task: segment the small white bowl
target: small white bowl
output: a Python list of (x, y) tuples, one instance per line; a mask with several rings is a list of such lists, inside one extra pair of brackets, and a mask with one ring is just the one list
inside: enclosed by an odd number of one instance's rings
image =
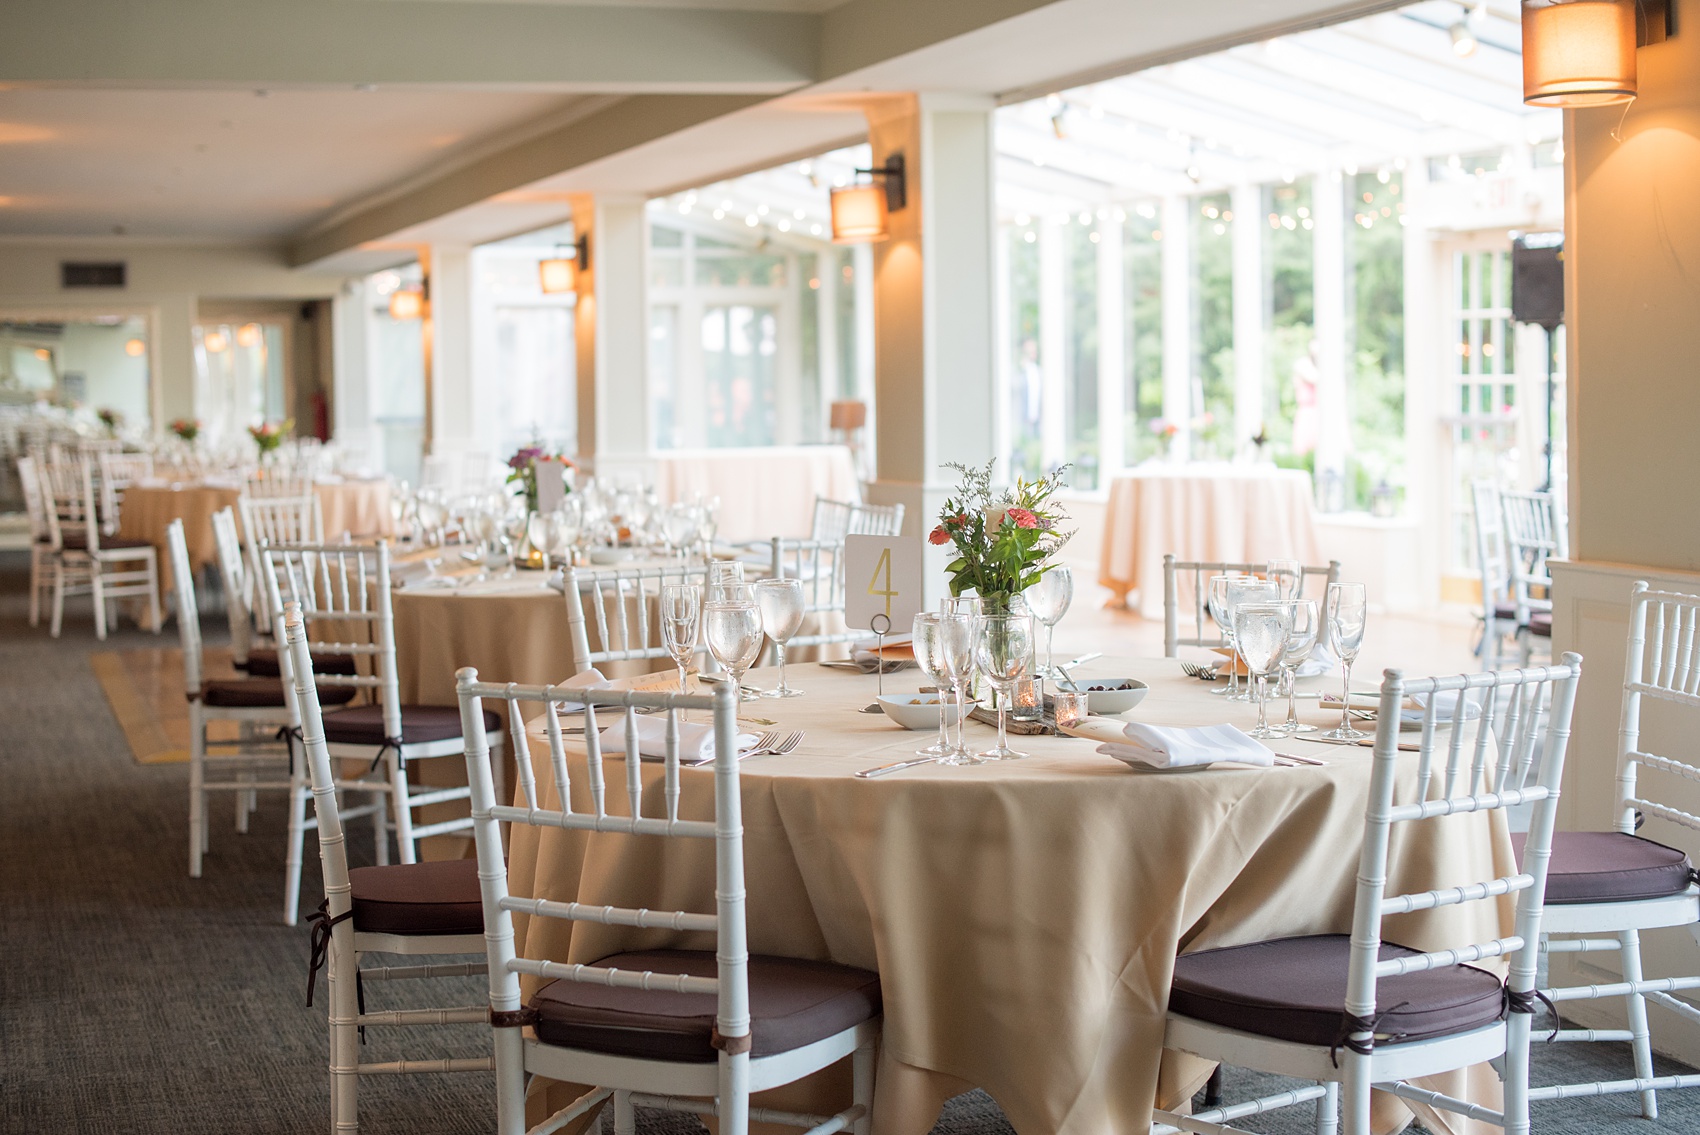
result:
[[(1079, 689), (1087, 694), (1088, 713), (1097, 716), (1120, 714), (1135, 708), (1149, 694), (1149, 687), (1139, 680), (1126, 678), (1076, 678), (1075, 682)], [(1096, 686), (1110, 687), (1106, 689), (1092, 689)]]
[[(936, 693), (906, 694), (882, 695), (876, 699), (886, 715), (905, 729), (921, 731), (938, 729), (940, 718), (940, 695)], [(959, 710), (953, 699), (943, 712), (948, 725), (956, 725)]]

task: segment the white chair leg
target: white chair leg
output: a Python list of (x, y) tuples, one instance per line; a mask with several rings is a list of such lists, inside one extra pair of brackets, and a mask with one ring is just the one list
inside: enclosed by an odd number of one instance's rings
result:
[(390, 862), (389, 829), (388, 819), (389, 791), (374, 791), (369, 799), (374, 808), (371, 813), (375, 843), (374, 850), (374, 863), (379, 866), (387, 866)]
[(1372, 1092), (1368, 1074), (1368, 1058), (1353, 1055), (1349, 1057), (1342, 1091), (1344, 1135), (1373, 1135), (1371, 1120)]
[[(239, 834), (247, 834), (249, 829), (248, 819), (250, 810), (248, 806), (248, 799), (251, 794), (249, 790), (238, 790), (233, 793), (235, 831)], [(252, 782), (254, 778), (253, 774), (244, 772), (239, 779), (243, 782)]]
[(526, 1075), (523, 1063), (523, 1037), (520, 1028), (493, 1028), (496, 1070), (498, 1135), (524, 1135), (526, 1129)]
[(1507, 1037), (1503, 1076), (1503, 1100), (1502, 1127), (1506, 1135), (1529, 1135), (1530, 1035), (1532, 1020), (1531, 1013), (1507, 1013)]
[[(1653, 1078), (1652, 1052), (1645, 996), (1633, 994), (1625, 998), (1636, 1077), (1640, 1079)], [(1638, 930), (1626, 930), (1619, 933), (1622, 972), (1625, 982), (1633, 983), (1644, 980)], [(1644, 1119), (1655, 1120), (1658, 1116), (1656, 1091), (1649, 1089), (1640, 1093)]]
[(298, 920), (304, 844), (305, 818), (310, 792), (299, 773), (292, 772), (286, 854), (286, 871), (284, 905), (284, 920), (287, 926), (295, 926)]
[(104, 588), (99, 563), (91, 561), (90, 574), (95, 626), (98, 640), (103, 641), (107, 638), (107, 625)]
[(191, 702), (190, 709), (189, 844), (189, 873), (192, 878), (201, 877), (205, 843), (204, 839), (206, 794), (204, 789), (205, 739), (205, 722), (198, 702)]
[(410, 794), (405, 769), (398, 754), (391, 751), (386, 753), (391, 790), (391, 803), (400, 861), (404, 864), (415, 864), (417, 852), (412, 833)]
[(874, 1083), (876, 1048), (871, 1040), (854, 1051), (852, 1059), (853, 1079), (853, 1103), (863, 1106), (864, 1112), (852, 1127), (852, 1135), (870, 1135)]
[(718, 1129), (720, 1135), (749, 1135), (749, 1053), (729, 1054), (722, 1051), (719, 1056)]
[(158, 576), (157, 555), (148, 557), (147, 566), (149, 591), (148, 598), (152, 630), (156, 635), (161, 633), (163, 626), (163, 617)]
[(65, 586), (65, 569), (63, 563), (56, 563), (54, 571), (53, 596), (50, 624), (50, 636), (56, 639), (61, 636)]
[(40, 612), (40, 600), (45, 578), (39, 548), (32, 546), (31, 559), (29, 625), (33, 627), (39, 626)]
[(337, 950), (333, 940), (327, 968), (329, 984), (329, 1022), (331, 1058), (333, 1131), (338, 1135), (350, 1135), (358, 1131), (358, 1064), (359, 1060), (357, 983), (355, 975), (359, 956), (350, 949), (345, 955)]
[(616, 1091), (613, 1096), (614, 1130), (615, 1135), (635, 1135), (635, 1113), (628, 1091)]
[(1325, 1095), (1317, 1101), (1317, 1135), (1337, 1135), (1339, 1124), (1339, 1086), (1337, 1082), (1330, 1081), (1324, 1083)]

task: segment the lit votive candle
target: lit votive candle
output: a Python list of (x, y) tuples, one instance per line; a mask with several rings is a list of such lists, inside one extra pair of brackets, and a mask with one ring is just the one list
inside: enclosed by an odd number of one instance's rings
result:
[(1054, 694), (1053, 703), (1056, 723), (1059, 729), (1078, 725), (1086, 714), (1086, 694), (1059, 690)]
[(1044, 707), (1044, 683), (1042, 678), (1027, 674), (1016, 681), (1010, 715), (1016, 721), (1033, 722), (1042, 720)]

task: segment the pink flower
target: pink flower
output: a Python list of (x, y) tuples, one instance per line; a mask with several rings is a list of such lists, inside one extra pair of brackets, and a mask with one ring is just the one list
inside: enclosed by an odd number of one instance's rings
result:
[(930, 543), (934, 545), (943, 545), (949, 543), (951, 539), (950, 535), (944, 527), (941, 525), (932, 530), (928, 537)]
[(1031, 511), (1019, 508), (1010, 508), (1007, 515), (1016, 522), (1018, 527), (1025, 529), (1034, 529), (1041, 526), (1038, 517)]

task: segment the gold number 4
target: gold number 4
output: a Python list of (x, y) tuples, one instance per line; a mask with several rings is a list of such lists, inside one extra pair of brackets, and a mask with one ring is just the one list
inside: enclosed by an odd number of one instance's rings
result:
[[(888, 621), (891, 617), (892, 601), (899, 593), (891, 587), (891, 551), (889, 547), (882, 550), (867, 588), (867, 595), (885, 598), (885, 615)], [(883, 589), (879, 589), (883, 572)]]

